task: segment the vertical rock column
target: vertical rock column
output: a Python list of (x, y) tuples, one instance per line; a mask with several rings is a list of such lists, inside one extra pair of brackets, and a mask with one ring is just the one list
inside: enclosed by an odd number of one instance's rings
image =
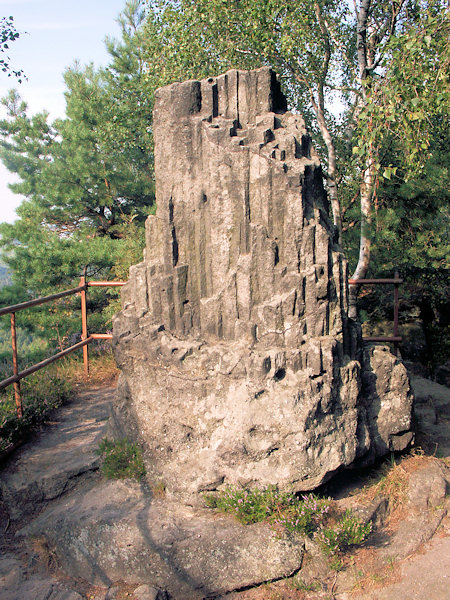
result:
[(154, 115), (155, 160), (157, 213), (147, 220), (145, 260), (130, 269), (130, 280), (123, 292), (123, 309), (114, 322), (116, 357), (122, 372), (114, 414), (119, 429), (138, 436), (144, 445), (150, 476), (164, 479), (170, 492), (192, 499), (199, 492), (226, 484), (260, 485), (275, 484), (286, 489), (301, 490), (315, 488), (335, 470), (370, 452), (372, 427), (365, 402), (359, 402), (361, 383), (360, 347), (351, 342), (347, 316), (347, 264), (335, 242), (319, 162), (301, 116), (289, 113), (275, 73), (268, 67), (254, 71), (230, 71), (219, 77), (173, 84), (157, 91)]

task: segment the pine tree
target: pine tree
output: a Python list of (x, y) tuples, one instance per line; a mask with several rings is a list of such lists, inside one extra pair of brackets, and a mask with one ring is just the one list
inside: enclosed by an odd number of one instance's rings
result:
[[(13, 90), (3, 101), (9, 114), (0, 123), (0, 157), (8, 169), (19, 176), (20, 182), (10, 185), (13, 191), (26, 197), (16, 212), (20, 218), (13, 224), (0, 224), (1, 245), (7, 252), (5, 260), (11, 269), (14, 283), (31, 296), (41, 296), (75, 284), (87, 266), (87, 278), (113, 279), (126, 276), (128, 266), (141, 259), (144, 240), (144, 223), (147, 216), (154, 208), (154, 187), (152, 171), (151, 94), (146, 93), (143, 78), (144, 63), (138, 30), (142, 23), (137, 4), (132, 1), (122, 16), (123, 40), (116, 42), (108, 41), (112, 61), (107, 69), (97, 69), (92, 65), (72, 67), (66, 71), (66, 117), (50, 123), (46, 112), (29, 117), (26, 105)], [(107, 310), (108, 301), (97, 299), (97, 308)], [(71, 304), (68, 300), (65, 305), (70, 314)]]

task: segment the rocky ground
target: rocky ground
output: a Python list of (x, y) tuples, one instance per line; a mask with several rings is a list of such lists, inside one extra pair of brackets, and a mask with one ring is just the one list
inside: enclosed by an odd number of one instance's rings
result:
[[(183, 536), (174, 532), (173, 522), (167, 516), (170, 499), (156, 497), (156, 490), (131, 482), (105, 482), (99, 474), (96, 450), (105, 430), (113, 389), (101, 388), (80, 395), (70, 404), (57, 411), (45, 428), (4, 463), (0, 478), (2, 496), (0, 520), (0, 600), (161, 600), (167, 597), (164, 591), (156, 589), (139, 570), (149, 543), (162, 540), (184, 556), (185, 564), (200, 563), (203, 555), (216, 552), (218, 548), (205, 548), (192, 532)], [(248, 529), (239, 547), (255, 547), (255, 552), (229, 577), (235, 577), (237, 591), (209, 596), (222, 600), (397, 600), (441, 600), (447, 596), (450, 555), (449, 520), (447, 514), (446, 488), (448, 480), (450, 389), (416, 376), (412, 381), (416, 397), (415, 408), (417, 431), (416, 452), (396, 461), (396, 466), (385, 463), (370, 472), (347, 474), (330, 483), (327, 490), (342, 508), (350, 507), (374, 522), (374, 532), (362, 547), (343, 557), (341, 570), (333, 570), (313, 542), (273, 549), (273, 560), (284, 561), (287, 576), (261, 585), (253, 585), (252, 579), (264, 579), (262, 572), (271, 566), (254, 559), (267, 552), (267, 531), (264, 527)], [(111, 540), (114, 531), (114, 546), (125, 551), (128, 563), (120, 566), (110, 548), (103, 548), (109, 562), (96, 554), (103, 541)], [(217, 516), (216, 525), (225, 537), (243, 537), (232, 519)], [(222, 553), (216, 579), (223, 577), (227, 557)], [(295, 564), (301, 564), (301, 569), (292, 575)], [(196, 522), (196, 526), (201, 533), (204, 524)], [(136, 539), (148, 545), (136, 546)], [(251, 573), (242, 579), (245, 568)], [(180, 523), (185, 515), (177, 515)]]

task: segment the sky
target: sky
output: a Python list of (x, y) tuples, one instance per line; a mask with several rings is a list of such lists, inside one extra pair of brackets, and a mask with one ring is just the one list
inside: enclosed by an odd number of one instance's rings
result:
[[(125, 5), (126, 0), (0, 0), (0, 17), (13, 16), (16, 29), (22, 35), (11, 44), (7, 53), (10, 59), (10, 65), (14, 70), (23, 69), (28, 79), (20, 85), (14, 77), (9, 77), (0, 71), (0, 98), (4, 97), (10, 88), (16, 88), (23, 99), (28, 103), (30, 115), (46, 110), (50, 113), (50, 120), (65, 116), (65, 107), (63, 74), (66, 68), (72, 66), (76, 60), (85, 65), (92, 62), (97, 66), (106, 65), (108, 61), (108, 55), (105, 48), (104, 41), (107, 36), (120, 38), (120, 29), (116, 21)], [(9, 190), (6, 184), (15, 182), (14, 176), (0, 163), (0, 222), (13, 222), (17, 217), (15, 209), (23, 199)], [(5, 116), (5, 108), (0, 106), (0, 119)]]

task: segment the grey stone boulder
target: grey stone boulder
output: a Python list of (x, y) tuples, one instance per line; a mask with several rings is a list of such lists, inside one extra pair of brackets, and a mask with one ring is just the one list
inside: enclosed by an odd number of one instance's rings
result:
[(388, 347), (371, 344), (365, 346), (363, 357), (362, 384), (362, 392), (360, 398), (360, 427), (365, 423), (367, 436), (370, 441), (370, 449), (365, 458), (365, 462), (370, 462), (373, 458), (384, 455), (389, 452), (404, 450), (414, 439), (414, 434), (412, 430), (412, 415), (413, 395), (410, 385), (407, 370), (401, 361), (391, 353)]
[(388, 451), (404, 449), (411, 441), (411, 397), (405, 368), (387, 350), (371, 350), (363, 358), (360, 326), (348, 318), (348, 269), (332, 223), (319, 160), (301, 115), (290, 113), (275, 73), (266, 67), (252, 71), (232, 70), (218, 77), (172, 84), (156, 91), (154, 123), (157, 213), (147, 219), (144, 261), (130, 268), (129, 282), (123, 287), (122, 310), (114, 319), (114, 352), (121, 371), (112, 424), (117, 434), (140, 440), (151, 481), (164, 480), (168, 491), (185, 503), (198, 503), (202, 491), (220, 489), (227, 485), (260, 486), (275, 485), (289, 491), (312, 490), (331, 477), (335, 471), (365, 457), (368, 463)]
[(86, 491), (74, 491), (19, 532), (20, 535), (45, 537), (65, 572), (74, 577), (80, 577), (94, 584), (107, 586), (118, 580), (149, 585), (168, 592), (175, 600), (197, 599), (222, 594), (235, 589), (291, 575), (301, 567), (304, 547), (303, 537), (291, 535), (281, 537), (266, 523), (243, 526), (230, 516), (219, 516), (209, 509), (196, 509), (176, 503), (167, 498), (151, 499), (142, 491), (140, 484), (127, 480), (99, 484)]

